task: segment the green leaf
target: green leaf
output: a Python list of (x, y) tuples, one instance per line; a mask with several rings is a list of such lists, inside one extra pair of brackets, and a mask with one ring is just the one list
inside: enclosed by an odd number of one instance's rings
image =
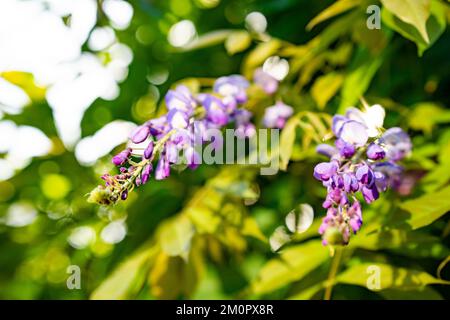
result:
[(167, 255), (172, 256), (179, 256), (186, 257), (189, 251), (191, 243), (191, 240), (194, 234), (194, 229), (192, 224), (188, 217), (180, 215), (164, 223), (161, 227), (158, 238), (162, 249)]
[(429, 40), (427, 43), (416, 28), (411, 25), (404, 22), (395, 16), (390, 12), (384, 8), (382, 10), (382, 20), (387, 26), (401, 34), (404, 37), (416, 43), (419, 56), (422, 56), (423, 52), (429, 48), (433, 44), (434, 44), (444, 31), (446, 27), (446, 13), (448, 10), (445, 5), (441, 4), (439, 1), (433, 0), (431, 3), (431, 14), (427, 22), (427, 32)]
[(280, 256), (267, 262), (265, 266), (261, 270), (259, 275), (256, 280), (251, 285), (251, 290), (255, 293), (259, 294), (272, 291), (282, 287), (290, 283), (301, 279), (324, 262), (329, 258), (329, 252), (327, 248), (323, 246), (320, 240), (313, 240), (302, 244), (290, 247), (281, 252)]
[(320, 109), (324, 108), (329, 100), (333, 97), (341, 86), (343, 82), (344, 78), (342, 74), (336, 72), (332, 72), (322, 76), (318, 78), (313, 85), (311, 90), (311, 94), (313, 98), (317, 103)]
[(338, 112), (343, 113), (347, 107), (354, 105), (366, 91), (370, 84), (372, 79), (382, 63), (384, 57), (383, 53), (372, 57), (369, 50), (360, 48), (357, 52), (353, 62), (351, 63), (350, 69), (343, 83), (341, 91), (341, 101)]
[(434, 103), (428, 102), (422, 102), (414, 105), (414, 110), (409, 113), (408, 121), (411, 128), (415, 130), (420, 130), (427, 134), (431, 134), (433, 129), (437, 124), (446, 123), (450, 123), (450, 111), (447, 110)]
[(450, 285), (449, 281), (438, 279), (425, 272), (417, 270), (396, 267), (389, 265), (376, 262), (372, 263), (365, 263), (356, 265), (349, 268), (338, 275), (336, 279), (338, 283), (342, 283), (362, 286), (367, 288), (367, 283), (372, 275), (371, 268), (378, 267), (380, 278), (380, 290), (389, 289), (393, 289), (412, 290), (422, 288), (427, 285), (436, 284), (441, 284)]
[(370, 232), (365, 235), (358, 234), (351, 242), (349, 246), (363, 248), (367, 250), (378, 250), (389, 249), (398, 254), (401, 255), (413, 257), (426, 257), (443, 258), (450, 254), (450, 250), (446, 246), (441, 243), (441, 239), (424, 233), (401, 229), (394, 229), (375, 232)]
[(142, 287), (145, 281), (145, 279), (149, 266), (149, 260), (154, 256), (156, 251), (152, 248), (141, 251), (128, 258), (119, 265), (108, 278), (105, 279), (101, 284), (91, 295), (90, 299), (97, 300), (106, 300), (129, 299), (134, 297)]
[(169, 256), (163, 252), (160, 253), (155, 260), (153, 268), (149, 274), (148, 280), (151, 290), (152, 295), (159, 299), (176, 299), (181, 295), (188, 298), (193, 294), (203, 273), (204, 265), (201, 254), (201, 250), (197, 247), (189, 252), (189, 255), (187, 259), (183, 259), (178, 256)]
[(267, 239), (259, 227), (259, 226), (256, 221), (253, 217), (246, 217), (243, 222), (241, 231), (243, 235), (253, 237), (260, 240), (267, 243)]
[(323, 284), (322, 283), (318, 283), (318, 284), (312, 286), (288, 298), (290, 300), (309, 300), (317, 293), (324, 288)]
[(204, 206), (194, 206), (186, 209), (186, 213), (189, 217), (199, 233), (215, 233), (219, 226), (220, 226), (221, 220), (220, 216), (208, 208)]
[(402, 21), (406, 23), (414, 26), (418, 31), (427, 44), (430, 40), (427, 31), (426, 23), (430, 15), (430, 0), (413, 0), (415, 1), (407, 0), (381, 0), (382, 4), (386, 8), (397, 17)]
[(229, 55), (232, 55), (239, 52), (243, 51), (249, 47), (251, 43), (251, 38), (248, 32), (246, 31), (235, 31), (228, 36), (225, 42), (225, 47)]
[(425, 287), (420, 289), (414, 290), (407, 290), (409, 291), (398, 289), (400, 290), (391, 289), (387, 289), (379, 293), (386, 299), (391, 300), (442, 300), (444, 299), (439, 292), (435, 290), (430, 287)]
[(293, 146), (295, 141), (296, 135), (296, 130), (299, 124), (299, 118), (294, 116), (289, 119), (286, 124), (281, 133), (280, 140), (280, 167), (282, 170), (286, 170), (293, 150)]
[(406, 222), (414, 229), (417, 229), (428, 225), (438, 219), (450, 210), (450, 186), (447, 187), (439, 191), (427, 194), (415, 199), (406, 201), (400, 204), (401, 208), (409, 212), (411, 215)]
[(310, 30), (320, 23), (335, 16), (347, 11), (350, 9), (355, 7), (361, 3), (361, 0), (341, 0), (337, 1), (328, 7), (311, 20), (306, 27), (307, 30)]

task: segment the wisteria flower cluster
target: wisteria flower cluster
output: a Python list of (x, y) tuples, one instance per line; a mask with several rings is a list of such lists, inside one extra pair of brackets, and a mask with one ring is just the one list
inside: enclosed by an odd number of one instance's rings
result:
[[(212, 93), (205, 93), (193, 94), (185, 85), (180, 85), (173, 90), (169, 90), (165, 98), (165, 103), (168, 110), (166, 114), (158, 118), (150, 120), (138, 127), (131, 135), (130, 140), (135, 145), (144, 146), (141, 151), (136, 148), (128, 147), (112, 158), (112, 162), (119, 167), (120, 173), (115, 175), (106, 174), (101, 177), (105, 182), (105, 186), (99, 186), (90, 193), (88, 201), (104, 205), (115, 204), (119, 199), (126, 200), (130, 191), (135, 187), (146, 184), (153, 173), (155, 180), (161, 180), (166, 178), (170, 175), (171, 165), (182, 163), (190, 169), (196, 169), (201, 161), (201, 156), (195, 147), (211, 140), (215, 147), (221, 147), (221, 141), (215, 141), (213, 137), (209, 137), (209, 129), (220, 129), (232, 123), (235, 128), (235, 136), (242, 139), (252, 137), (256, 131), (255, 126), (251, 121), (252, 113), (242, 106), (248, 101), (247, 90), (250, 84), (243, 76), (235, 75), (217, 78), (213, 86)], [(263, 123), (272, 128), (282, 128), (287, 119), (293, 112), (292, 108), (279, 101), (276, 105), (268, 108), (264, 116)], [(262, 74), (260, 69), (255, 74), (255, 84), (268, 94), (272, 94), (278, 86), (278, 82), (268, 74)]]
[(396, 127), (384, 131), (383, 126), (385, 111), (379, 104), (372, 106), (366, 106), (364, 111), (352, 107), (347, 109), (345, 115), (334, 115), (332, 123), (332, 130), (336, 138), (334, 146), (322, 144), (317, 147), (317, 152), (330, 158), (330, 161), (317, 164), (314, 169), (314, 177), (323, 183), (323, 186), (327, 188), (327, 195), (323, 205), (327, 212), (318, 231), (323, 236), (323, 245), (348, 245), (351, 233), (355, 233), (360, 229), (363, 222), (361, 204), (357, 197), (363, 198), (365, 202), (369, 204), (378, 199), (381, 192), (385, 191), (390, 187), (395, 188), (400, 182), (403, 169), (397, 162), (401, 160), (411, 152), (412, 146), (411, 141), (407, 133), (400, 128)]

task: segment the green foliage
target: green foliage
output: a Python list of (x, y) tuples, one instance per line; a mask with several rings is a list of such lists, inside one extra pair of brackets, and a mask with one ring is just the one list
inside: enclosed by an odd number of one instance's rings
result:
[(443, 189), (432, 193), (430, 193), (418, 198), (403, 202), (400, 207), (408, 212), (412, 215), (407, 219), (407, 223), (414, 229), (429, 225), (430, 224), (439, 218), (450, 210), (450, 186)]
[[(0, 182), (0, 298), (21, 299), (155, 299), (238, 298), (322, 299), (327, 288), (334, 286), (336, 294), (331, 298), (355, 298), (374, 299), (448, 299), (450, 274), (448, 266), (450, 226), (450, 163), (449, 58), (448, 3), (439, 0), (389, 1), (342, 0), (338, 1), (189, 1), (180, 8), (177, 1), (131, 1), (135, 15), (129, 28), (117, 32), (118, 38), (132, 49), (133, 60), (118, 97), (111, 101), (97, 99), (85, 113), (81, 126), (83, 137), (91, 136), (109, 122), (119, 119), (141, 123), (164, 112), (163, 95), (175, 84), (183, 82), (195, 91), (211, 85), (217, 77), (239, 72), (251, 79), (255, 69), (260, 68), (268, 57), (276, 55), (289, 61), (290, 71), (275, 95), (267, 97), (256, 87), (249, 88), (248, 107), (259, 125), (266, 107), (281, 99), (296, 110), (281, 133), (279, 174), (272, 176), (260, 176), (256, 165), (203, 165), (194, 172), (173, 173), (166, 181), (154, 181), (130, 194), (128, 200), (114, 207), (98, 207), (87, 203), (85, 195), (104, 172), (113, 170), (109, 155), (90, 166), (78, 164), (73, 150), (64, 148), (54, 124), (54, 116), (45, 98), (46, 90), (37, 83), (33, 75), (19, 71), (2, 72), (1, 78), (22, 88), (33, 102), (19, 114), (1, 114), (2, 119), (39, 128), (51, 139), (54, 147), (48, 156), (35, 159), (11, 178)], [(312, 167), (323, 158), (315, 153), (315, 146), (330, 139), (332, 115), (351, 105), (357, 105), (363, 96), (370, 104), (381, 103), (386, 109), (386, 127), (400, 126), (413, 137), (413, 154), (403, 163), (406, 175), (399, 189), (384, 195), (371, 206), (363, 207), (364, 223), (362, 229), (343, 250), (335, 276), (330, 278), (329, 271), (337, 255), (322, 245), (317, 231), (325, 211), (321, 205), (324, 194), (319, 182), (312, 177)], [(314, 208), (315, 218), (310, 228), (302, 233), (290, 234), (278, 252), (271, 252), (269, 238), (284, 223), (287, 215), (301, 203), (308, 203)], [(199, 36), (183, 48), (172, 48), (166, 39), (171, 26), (182, 19), (193, 20)], [(32, 223), (21, 227), (8, 225), (8, 215), (17, 205), (36, 210)], [(245, 29), (245, 14), (252, 11), (261, 11), (268, 19), (268, 31), (257, 34)], [(382, 6), (382, 27), (379, 31), (366, 29), (367, 7), (370, 3)], [(127, 236), (119, 243), (106, 242), (102, 233), (112, 223), (126, 223)], [(67, 290), (66, 282), (68, 265), (79, 265), (82, 271), (82, 290)], [(381, 269), (381, 291), (367, 290), (368, 267), (375, 265)], [(87, 238), (85, 246), (75, 247), (72, 241), (79, 227)], [(0, 153), (0, 161), (8, 156)]]

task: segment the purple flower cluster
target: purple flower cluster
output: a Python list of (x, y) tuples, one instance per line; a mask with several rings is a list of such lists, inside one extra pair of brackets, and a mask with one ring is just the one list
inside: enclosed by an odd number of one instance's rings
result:
[(327, 196), (322, 206), (328, 211), (319, 229), (319, 233), (323, 235), (323, 245), (344, 245), (348, 244), (351, 233), (355, 233), (360, 229), (363, 222), (361, 206), (358, 195), (368, 204), (379, 198), (380, 193), (386, 191), (388, 187), (394, 187), (399, 184), (402, 172), (402, 167), (395, 163), (401, 160), (411, 152), (412, 146), (409, 135), (399, 128), (391, 128), (381, 134), (384, 117), (384, 109), (378, 105), (366, 108), (364, 112), (354, 108), (349, 108), (344, 116), (336, 115), (333, 118), (332, 130), (336, 138), (335, 145), (322, 144), (317, 147), (317, 152), (330, 158), (330, 162), (318, 163), (314, 169), (314, 177), (322, 182), (327, 189)]
[(293, 112), (293, 108), (285, 104), (281, 101), (277, 101), (275, 105), (272, 106), (265, 109), (265, 115), (264, 113), (263, 123), (266, 128), (273, 128), (282, 129), (285, 125), (288, 118), (292, 116)]
[[(169, 177), (172, 164), (184, 163), (189, 169), (196, 169), (201, 161), (200, 155), (196, 150), (195, 146), (211, 139), (208, 135), (208, 129), (220, 129), (233, 122), (236, 128), (236, 136), (243, 138), (251, 137), (256, 131), (254, 126), (250, 121), (252, 116), (251, 112), (239, 106), (247, 101), (247, 89), (249, 82), (243, 77), (239, 75), (231, 75), (232, 76), (218, 78), (215, 82), (212, 93), (202, 93), (195, 95), (185, 86), (181, 85), (174, 90), (170, 90), (165, 97), (165, 102), (168, 110), (166, 114), (158, 118), (150, 120), (135, 129), (130, 138), (131, 142), (137, 144), (139, 148), (128, 148), (113, 157), (112, 162), (120, 168), (120, 173), (114, 176), (106, 175), (102, 177), (106, 182), (105, 186), (100, 186), (92, 192), (88, 201), (104, 204), (114, 203), (119, 199), (125, 200), (130, 190), (135, 187), (147, 183), (154, 170), (155, 180), (161, 180)], [(220, 146), (220, 141), (212, 141)], [(140, 148), (144, 152), (138, 152)], [(156, 168), (153, 170), (154, 163)]]

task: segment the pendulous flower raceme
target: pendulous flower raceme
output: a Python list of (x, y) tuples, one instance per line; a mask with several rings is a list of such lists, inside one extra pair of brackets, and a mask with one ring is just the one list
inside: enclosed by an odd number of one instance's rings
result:
[[(241, 106), (247, 102), (247, 89), (250, 84), (243, 76), (235, 75), (217, 78), (213, 86), (213, 92), (194, 94), (184, 85), (180, 85), (173, 90), (169, 90), (165, 98), (165, 103), (168, 110), (166, 114), (158, 118), (150, 120), (135, 129), (129, 140), (137, 147), (129, 147), (114, 156), (112, 160), (113, 164), (119, 167), (120, 173), (115, 175), (106, 174), (101, 177), (105, 182), (104, 186), (99, 186), (89, 194), (88, 201), (104, 205), (110, 205), (126, 199), (134, 187), (146, 184), (153, 173), (156, 181), (166, 179), (170, 174), (172, 165), (181, 163), (191, 169), (196, 169), (201, 161), (201, 156), (195, 147), (211, 140), (215, 147), (221, 147), (221, 141), (215, 141), (214, 137), (209, 136), (208, 129), (220, 129), (233, 122), (236, 136), (241, 139), (252, 137), (256, 132), (255, 126), (251, 121), (252, 113)], [(286, 120), (293, 112), (292, 108), (279, 101), (275, 106), (270, 107), (264, 116), (263, 123), (272, 128), (282, 128)], [(278, 86), (278, 81), (258, 70), (254, 77), (259, 81), (254, 83), (268, 94), (272, 94)], [(268, 80), (271, 91), (266, 88)]]
[(327, 195), (323, 205), (327, 212), (319, 229), (324, 245), (348, 245), (351, 233), (355, 233), (360, 229), (363, 222), (361, 204), (357, 197), (357, 193), (361, 195), (365, 202), (369, 204), (378, 199), (381, 192), (385, 191), (390, 187), (395, 188), (400, 182), (403, 168), (396, 163), (404, 158), (411, 152), (412, 146), (411, 141), (407, 133), (397, 127), (384, 131), (383, 126), (385, 111), (380, 105), (364, 106), (364, 111), (352, 107), (347, 109), (345, 115), (334, 115), (332, 123), (332, 130), (336, 138), (334, 146), (323, 144), (317, 146), (317, 152), (330, 158), (330, 161), (317, 164), (314, 169), (314, 177), (323, 183), (323, 186), (327, 188)]

